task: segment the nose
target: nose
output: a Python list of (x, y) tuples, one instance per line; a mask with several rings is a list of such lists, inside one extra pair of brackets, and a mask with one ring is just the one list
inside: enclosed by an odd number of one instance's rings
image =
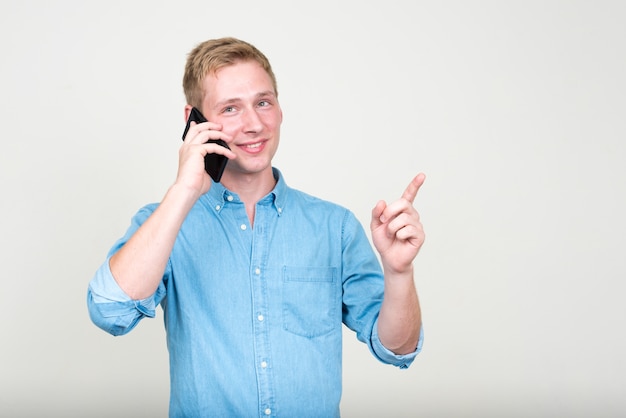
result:
[(247, 109), (244, 113), (242, 117), (242, 123), (244, 132), (249, 133), (260, 133), (263, 129), (263, 124), (260, 116), (255, 109)]

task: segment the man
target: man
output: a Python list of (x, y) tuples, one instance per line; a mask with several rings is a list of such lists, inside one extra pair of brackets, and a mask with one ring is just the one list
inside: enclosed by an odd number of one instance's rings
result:
[[(170, 417), (338, 416), (341, 391), (341, 353), (342, 323), (354, 331), (380, 361), (407, 368), (421, 348), (421, 315), (411, 265), (425, 238), (413, 201), (424, 180), (422, 173), (414, 178), (399, 201), (388, 205), (381, 200), (372, 211), (371, 234), (382, 263), (382, 269), (362, 227), (350, 211), (288, 187), (280, 171), (271, 165), (278, 146), (282, 116), (274, 74), (266, 57), (251, 44), (230, 37), (202, 42), (189, 54), (183, 82), (186, 98), (185, 117), (189, 117), (192, 107), (198, 108), (210, 122), (192, 123), (180, 151), (177, 178), (160, 203), (146, 206), (136, 214), (127, 233), (115, 245), (89, 285), (88, 304), (91, 317), (95, 324), (116, 336), (130, 331), (143, 317), (154, 317), (157, 304), (163, 305), (171, 372)], [(230, 159), (219, 183), (213, 182), (203, 167), (206, 153), (219, 153)], [(230, 149), (206, 141), (225, 140)]]

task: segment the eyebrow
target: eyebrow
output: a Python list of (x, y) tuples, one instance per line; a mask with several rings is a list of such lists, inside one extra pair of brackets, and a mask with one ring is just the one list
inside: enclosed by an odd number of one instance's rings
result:
[[(234, 97), (236, 98), (232, 98), (226, 99), (216, 103), (215, 107), (223, 107), (221, 106), (237, 103), (243, 101), (243, 99), (238, 97)], [(270, 90), (265, 90), (267, 91), (260, 92), (255, 95), (255, 99), (257, 99), (270, 96), (274, 97), (276, 96), (274, 92)]]

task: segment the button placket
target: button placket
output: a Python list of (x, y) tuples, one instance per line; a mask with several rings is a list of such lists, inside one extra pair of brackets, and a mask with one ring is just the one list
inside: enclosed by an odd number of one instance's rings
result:
[(271, 238), (267, 236), (268, 228), (268, 208), (262, 205), (257, 205), (254, 228), (249, 228), (247, 222), (239, 227), (243, 230), (248, 229), (252, 239), (252, 249), (250, 271), (250, 277), (253, 296), (254, 313), (253, 315), (257, 377), (259, 386), (259, 393), (261, 404), (265, 407), (260, 411), (267, 416), (271, 416), (274, 399), (273, 379), (271, 370), (269, 366), (271, 353), (269, 339), (269, 331), (267, 327), (267, 296), (267, 289), (263, 274), (263, 268), (268, 252), (267, 246)]

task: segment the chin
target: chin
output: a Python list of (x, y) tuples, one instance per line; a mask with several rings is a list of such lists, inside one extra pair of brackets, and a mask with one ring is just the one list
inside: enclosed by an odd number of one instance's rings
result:
[(271, 171), (272, 167), (271, 162), (268, 164), (252, 164), (241, 166), (238, 165), (230, 167), (227, 166), (226, 170), (230, 172), (233, 175), (251, 175), (264, 173), (266, 171)]

